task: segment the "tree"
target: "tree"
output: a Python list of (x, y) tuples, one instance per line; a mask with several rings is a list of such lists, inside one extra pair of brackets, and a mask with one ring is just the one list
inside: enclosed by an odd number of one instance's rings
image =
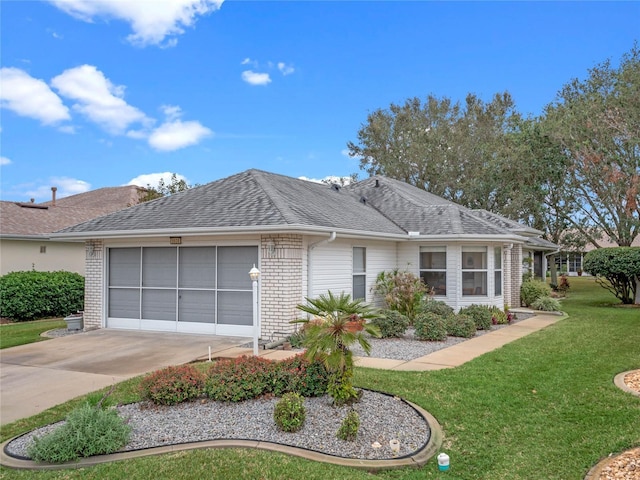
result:
[(556, 101), (547, 107), (544, 122), (551, 138), (559, 144), (569, 163), (564, 191), (575, 209), (566, 219), (572, 228), (580, 232), (589, 242), (598, 247), (600, 238), (605, 236), (621, 246), (629, 246), (640, 233), (640, 50), (637, 45), (623, 56), (619, 68), (613, 68), (609, 59), (591, 69), (587, 80), (574, 79), (563, 87)]
[(379, 337), (380, 333), (378, 327), (366, 321), (379, 317), (378, 311), (364, 303), (362, 299), (352, 300), (350, 295), (343, 293), (339, 296), (335, 296), (330, 291), (325, 295), (321, 295), (316, 299), (307, 299), (307, 305), (298, 305), (298, 309), (311, 315), (311, 319), (298, 320), (294, 322), (305, 324), (303, 345), (307, 348), (306, 356), (311, 362), (318, 357), (322, 359), (330, 374), (328, 392), (332, 397), (337, 405), (348, 403), (358, 399), (358, 394), (352, 384), (353, 370), (353, 356), (349, 347), (358, 342), (366, 353), (370, 354), (371, 346), (364, 335), (366, 333)]
[(171, 195), (191, 188), (194, 186), (188, 185), (184, 179), (178, 179), (177, 174), (172, 172), (170, 183), (166, 184), (163, 178), (160, 179), (156, 187), (153, 187), (147, 183), (145, 194), (141, 197), (140, 203)]
[(596, 277), (596, 282), (604, 288), (611, 292), (625, 304), (640, 303), (640, 253), (640, 247), (615, 247), (597, 249), (587, 253), (584, 260), (584, 269)]

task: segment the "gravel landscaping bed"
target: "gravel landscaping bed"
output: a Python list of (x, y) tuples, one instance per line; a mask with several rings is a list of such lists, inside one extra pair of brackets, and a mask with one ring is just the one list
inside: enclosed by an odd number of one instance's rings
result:
[[(352, 442), (337, 439), (335, 435), (350, 407), (333, 407), (329, 396), (305, 399), (306, 419), (303, 428), (295, 433), (285, 433), (278, 430), (273, 419), (273, 411), (277, 398), (266, 398), (236, 403), (227, 403), (207, 401), (191, 402), (169, 407), (140, 403), (121, 406), (117, 409), (133, 428), (130, 443), (121, 451), (127, 451), (183, 443), (217, 439), (242, 439), (266, 441), (304, 448), (339, 457), (363, 459), (388, 459), (405, 456), (413, 453), (427, 443), (430, 437), (430, 429), (425, 419), (407, 403), (396, 397), (365, 390), (360, 401), (352, 407), (360, 414), (360, 426), (356, 440)], [(31, 432), (9, 443), (5, 451), (12, 456), (27, 457), (27, 448), (34, 435), (41, 436), (59, 425), (59, 423)], [(388, 446), (391, 439), (400, 440), (400, 450), (396, 456)], [(376, 442), (380, 444), (379, 448), (372, 447)]]

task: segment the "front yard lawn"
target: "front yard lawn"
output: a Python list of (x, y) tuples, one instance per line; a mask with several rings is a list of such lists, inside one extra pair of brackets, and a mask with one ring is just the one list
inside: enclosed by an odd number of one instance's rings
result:
[[(457, 368), (425, 373), (401, 372), (356, 368), (357, 385), (399, 395), (420, 405), (436, 417), (444, 429), (443, 449), (451, 458), (451, 471), (438, 473), (435, 457), (423, 469), (405, 469), (380, 473), (376, 477), (382, 479), (509, 479), (582, 480), (589, 469), (603, 457), (640, 445), (640, 399), (614, 387), (613, 378), (619, 372), (640, 368), (640, 308), (614, 306), (615, 298), (586, 277), (571, 279), (571, 290), (561, 306), (571, 317)], [(177, 453), (131, 460), (76, 470), (24, 472), (0, 468), (0, 477), (8, 479), (42, 478), (47, 479), (204, 479), (368, 479), (373, 476), (364, 472), (261, 451), (213, 449)], [(74, 401), (2, 428), (2, 440), (62, 417), (79, 402)], [(118, 401), (137, 400), (135, 379), (119, 385), (115, 394)]]
[(59, 318), (52, 319), (13, 323), (0, 326), (0, 349), (46, 340), (46, 338), (39, 335), (46, 331), (59, 328), (66, 328), (66, 324), (63, 319)]

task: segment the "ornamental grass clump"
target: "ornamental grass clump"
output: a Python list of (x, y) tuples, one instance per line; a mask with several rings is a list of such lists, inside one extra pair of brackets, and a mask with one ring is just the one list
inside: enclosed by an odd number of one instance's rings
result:
[(490, 308), (482, 305), (473, 304), (460, 310), (459, 314), (463, 314), (468, 316), (472, 318), (475, 324), (477, 330), (490, 330), (492, 323), (492, 314)]
[(531, 306), (534, 310), (545, 311), (559, 311), (561, 307), (559, 301), (551, 297), (541, 297), (536, 300)]
[(356, 439), (360, 424), (360, 420), (359, 415), (355, 410), (351, 409), (341, 423), (341, 424), (336, 435), (338, 439), (345, 441), (355, 441)]
[(444, 341), (447, 337), (447, 330), (445, 318), (437, 314), (428, 312), (426, 313), (421, 313), (417, 315), (414, 323), (415, 329), (415, 335), (419, 340), (434, 341)]
[(140, 392), (143, 399), (149, 400), (156, 404), (163, 405), (174, 405), (186, 401), (194, 399), (202, 395), (204, 386), (205, 378), (204, 374), (191, 365), (183, 365), (181, 366), (170, 366), (147, 375), (140, 383)]
[(86, 403), (80, 407), (72, 411), (68, 416), (65, 423), (50, 433), (41, 437), (35, 437), (33, 442), (28, 448), (27, 452), (30, 458), (38, 462), (61, 463), (75, 460), (79, 458), (113, 453), (123, 448), (129, 441), (131, 429), (114, 409), (105, 410)]
[(298, 431), (303, 427), (306, 416), (306, 410), (304, 404), (304, 398), (295, 392), (291, 392), (286, 394), (275, 404), (273, 417), (276, 424), (281, 431), (292, 433)]
[(373, 319), (371, 323), (380, 329), (381, 338), (399, 338), (404, 335), (410, 323), (408, 317), (407, 317), (398, 311), (394, 310), (386, 310), (379, 318)]

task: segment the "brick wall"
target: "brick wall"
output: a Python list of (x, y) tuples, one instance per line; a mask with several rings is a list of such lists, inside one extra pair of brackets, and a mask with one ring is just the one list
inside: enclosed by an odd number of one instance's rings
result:
[(296, 307), (303, 297), (303, 264), (303, 241), (301, 235), (287, 234), (273, 234), (261, 236), (261, 295), (260, 299), (261, 313), (261, 335), (263, 339), (281, 338), (286, 335), (273, 334), (273, 332), (293, 332), (296, 327), (288, 322), (299, 317), (299, 312)]
[(85, 267), (85, 295), (84, 318), (84, 330), (93, 329), (102, 327), (103, 309), (103, 283), (102, 283), (104, 263), (104, 253), (103, 242), (100, 240), (90, 240), (85, 242), (85, 250), (86, 254)]
[(515, 308), (521, 306), (520, 293), (520, 286), (521, 288), (523, 270), (522, 265), (522, 244), (514, 244), (511, 250), (511, 267), (510, 271), (511, 283), (511, 305)]

